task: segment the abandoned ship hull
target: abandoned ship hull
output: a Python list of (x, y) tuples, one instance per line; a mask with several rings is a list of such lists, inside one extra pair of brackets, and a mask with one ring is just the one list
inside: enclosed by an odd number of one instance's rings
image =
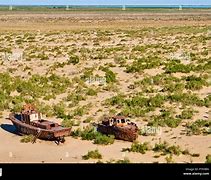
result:
[(16, 118), (14, 113), (11, 113), (9, 116), (9, 118), (12, 122), (16, 129), (19, 134), (24, 135), (30, 135), (38, 136), (39, 139), (48, 140), (56, 140), (57, 138), (66, 136), (70, 135), (70, 129), (68, 128), (62, 128), (55, 130), (49, 130), (43, 129), (36, 127), (32, 126), (32, 125), (21, 122), (18, 118)]
[(114, 135), (116, 139), (118, 139), (132, 142), (137, 139), (138, 135), (137, 129), (133, 127), (122, 127), (112, 126), (108, 126), (101, 124), (99, 124), (97, 128), (98, 131), (104, 134), (109, 135)]

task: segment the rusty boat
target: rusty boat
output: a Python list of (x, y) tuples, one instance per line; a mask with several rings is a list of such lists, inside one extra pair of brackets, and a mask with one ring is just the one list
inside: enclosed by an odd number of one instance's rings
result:
[(114, 135), (116, 139), (118, 139), (132, 142), (137, 139), (138, 135), (138, 128), (136, 124), (132, 122), (127, 118), (123, 116), (114, 116), (112, 117), (108, 117), (103, 119), (103, 121), (99, 124), (97, 126), (97, 130), (102, 133), (108, 135)]
[(62, 143), (65, 141), (64, 137), (70, 135), (71, 131), (71, 128), (67, 128), (63, 127), (57, 123), (56, 123), (52, 121), (45, 120), (42, 118), (42, 114), (36, 110), (34, 106), (30, 104), (26, 104), (28, 105), (25, 105), (20, 113), (12, 113), (9, 115), (9, 119), (10, 119), (17, 130), (18, 133), (22, 135), (32, 135), (34, 136), (33, 143), (35, 142), (37, 138), (45, 140), (53, 140), (59, 144), (61, 141)]

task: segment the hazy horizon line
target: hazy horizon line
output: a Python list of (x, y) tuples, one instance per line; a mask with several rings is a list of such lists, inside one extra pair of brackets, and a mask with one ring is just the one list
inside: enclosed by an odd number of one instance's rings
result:
[(211, 4), (0, 4), (0, 6), (14, 5), (19, 6), (67, 6), (65, 5), (74, 6), (124, 6), (122, 5), (129, 6), (181, 6), (179, 5), (186, 6), (211, 6)]

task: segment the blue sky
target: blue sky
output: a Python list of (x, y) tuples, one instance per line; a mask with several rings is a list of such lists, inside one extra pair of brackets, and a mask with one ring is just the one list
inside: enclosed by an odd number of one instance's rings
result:
[(3, 5), (10, 5), (8, 4), (15, 5), (113, 5), (126, 4), (135, 5), (176, 5), (180, 4), (187, 5), (211, 5), (211, 0), (0, 0), (0, 4)]

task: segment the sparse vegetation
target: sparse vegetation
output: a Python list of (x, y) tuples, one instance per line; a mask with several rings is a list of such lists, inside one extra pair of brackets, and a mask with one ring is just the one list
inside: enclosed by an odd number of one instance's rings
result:
[(204, 163), (211, 163), (211, 155), (209, 153), (206, 157), (206, 162)]
[(211, 133), (209, 128), (211, 128), (211, 121), (207, 120), (198, 120), (192, 123), (187, 123), (187, 135), (200, 135), (201, 133), (205, 134), (209, 134)]
[(91, 159), (102, 159), (102, 155), (100, 154), (98, 150), (93, 150), (95, 151), (88, 151), (88, 153), (87, 154), (82, 156), (82, 159), (86, 160)]
[(20, 142), (23, 143), (28, 143), (33, 141), (34, 137), (33, 135), (25, 135), (21, 138)]
[(151, 146), (150, 146), (149, 142), (140, 143), (138, 142), (134, 142), (131, 146), (131, 148), (126, 148), (122, 149), (123, 153), (125, 151), (133, 152), (137, 152), (143, 154), (147, 153), (145, 152), (151, 150)]
[(76, 130), (72, 132), (72, 136), (75, 137), (81, 137), (83, 141), (84, 140), (93, 140), (93, 143), (96, 144), (106, 145), (113, 144), (114, 142), (114, 136), (112, 135), (107, 135), (109, 136), (99, 133), (101, 132), (97, 132), (94, 127), (90, 126), (86, 126), (83, 130), (79, 129)]
[[(4, 126), (5, 115), (9, 112), (20, 112), (23, 104), (28, 103), (35, 104), (39, 111), (52, 120), (59, 118), (63, 127), (72, 127), (72, 137), (88, 140), (94, 144), (105, 145), (114, 144), (108, 148), (119, 145), (119, 143), (114, 143), (114, 136), (101, 134), (91, 124), (97, 122), (103, 114), (112, 115), (118, 114), (127, 116), (136, 122), (140, 128), (144, 126), (154, 129), (161, 128), (163, 132), (162, 136), (167, 136), (173, 141), (168, 143), (164, 142), (157, 143), (152, 147), (145, 140), (154, 136), (152, 141), (156, 140), (156, 133), (149, 133), (145, 131), (138, 131), (143, 142), (133, 142), (130, 148), (123, 149), (123, 151), (135, 152), (144, 154), (148, 151), (155, 152), (151, 157), (159, 161), (163, 159), (162, 154), (166, 156), (164, 160), (168, 163), (176, 162), (175, 156), (180, 155), (194, 157), (193, 162), (205, 159), (205, 153), (190, 153), (188, 149), (182, 150), (177, 143), (181, 141), (181, 148), (184, 135), (196, 135), (202, 138), (209, 138), (211, 131), (209, 112), (211, 104), (211, 96), (209, 91), (211, 83), (210, 78), (211, 61), (209, 52), (210, 30), (209, 22), (207, 22), (208, 16), (204, 16), (207, 10), (193, 9), (198, 12), (196, 19), (191, 9), (184, 9), (182, 15), (182, 21), (178, 20), (169, 13), (169, 9), (152, 9), (128, 8), (121, 18), (116, 10), (108, 8), (102, 9), (110, 14), (109, 19), (101, 20), (101, 16), (93, 21), (91, 17), (99, 14), (93, 9), (91, 14), (86, 14), (87, 18), (81, 20), (79, 15), (74, 21), (65, 21), (64, 8), (55, 8), (42, 7), (45, 13), (39, 13), (39, 18), (35, 18), (40, 7), (14, 7), (13, 11), (6, 12), (6, 7), (0, 7), (0, 10), (10, 14), (18, 11), (15, 18), (9, 16), (5, 19), (0, 20), (3, 30), (0, 34), (1, 45), (0, 50), (0, 113), (2, 130)], [(144, 11), (156, 13), (155, 19), (171, 18), (175, 19), (171, 23), (162, 28), (162, 23), (153, 27), (155, 21), (150, 21), (150, 27), (143, 28), (134, 23), (132, 18)], [(21, 17), (21, 24), (16, 23), (25, 8), (29, 8), (27, 12), (33, 11), (33, 21), (29, 18)], [(111, 163), (130, 163), (129, 159), (111, 160)], [(32, 136), (22, 136), (20, 142), (31, 142)], [(13, 31), (7, 30), (7, 22), (14, 22), (15, 25)], [(198, 139), (193, 142), (191, 137), (188, 148), (198, 145)], [(143, 21), (149, 21), (148, 14), (143, 13)], [(46, 14), (56, 10), (50, 19)], [(188, 25), (182, 26), (177, 24), (189, 21)], [(93, 152), (98, 154), (94, 151), (83, 156), (89, 158)], [(210, 162), (210, 156), (207, 152), (207, 162)], [(206, 152), (207, 146), (201, 144)], [(31, 29), (22, 31), (22, 27)], [(173, 7), (172, 12), (178, 13)], [(42, 31), (38, 30), (42, 24)], [(77, 8), (73, 10), (82, 12)], [(167, 17), (164, 12), (168, 12), (168, 18)], [(50, 30), (45, 32), (45, 27)], [(193, 19), (196, 25), (192, 25)], [(30, 30), (36, 27), (36, 31)], [(130, 16), (131, 11), (135, 14)], [(136, 161), (143, 161), (141, 158)], [(80, 128), (74, 127), (80, 125)], [(149, 18), (153, 19), (154, 15)], [(19, 53), (20, 57), (16, 58)], [(130, 21), (126, 21), (129, 17)], [(174, 142), (176, 144), (168, 144)]]

